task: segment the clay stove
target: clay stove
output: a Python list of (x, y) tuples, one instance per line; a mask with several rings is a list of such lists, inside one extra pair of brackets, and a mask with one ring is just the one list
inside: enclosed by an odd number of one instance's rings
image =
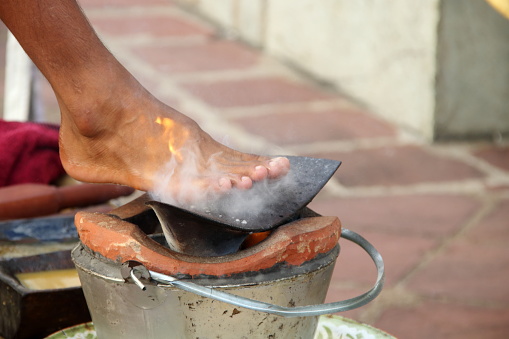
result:
[[(338, 218), (320, 216), (305, 207), (298, 218), (277, 228), (262, 242), (234, 253), (218, 256), (199, 256), (183, 253), (170, 249), (162, 235), (147, 235), (141, 228), (156, 230), (161, 226), (145, 195), (109, 214), (79, 212), (74, 219), (82, 242), (72, 254), (92, 318), (99, 338), (312, 338), (319, 315), (357, 307), (374, 298), (379, 292), (383, 283), (383, 267), (375, 288), (342, 308), (316, 309), (306, 313), (302, 306), (320, 304), (324, 302), (339, 248), (338, 241), (341, 235), (341, 225)], [(214, 300), (218, 290), (259, 302), (254, 304), (230, 303)], [(201, 286), (210, 292), (201, 295), (187, 291), (158, 279), (159, 274), (186, 285)]]
[[(238, 196), (232, 193), (223, 195), (218, 199), (208, 200), (206, 208), (187, 210), (153, 201), (144, 196), (108, 214), (79, 212), (74, 220), (82, 243), (71, 253), (80, 277), (84, 294), (99, 338), (107, 339), (124, 338), (312, 338), (319, 315), (356, 308), (372, 300), (381, 290), (383, 283), (383, 261), (374, 248), (362, 238), (350, 231), (341, 229), (339, 218), (320, 216), (306, 206), (335, 172), (341, 163), (333, 160), (289, 156), (292, 170), (285, 177), (289, 185), (282, 185), (280, 180), (269, 180), (241, 193), (246, 198), (237, 209)], [(341, 302), (323, 305), (339, 249), (338, 241), (341, 236), (358, 243), (371, 255), (379, 271), (378, 280), (373, 289), (358, 297)], [(251, 208), (253, 199), (272, 199), (263, 208), (254, 212)], [(271, 235), (256, 245), (252, 240), (262, 231), (269, 231)], [(146, 234), (162, 230), (165, 236)]]

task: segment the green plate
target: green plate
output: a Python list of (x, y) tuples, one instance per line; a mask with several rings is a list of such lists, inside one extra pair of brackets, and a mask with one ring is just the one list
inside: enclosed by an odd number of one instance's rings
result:
[(66, 338), (81, 339), (96, 339), (97, 337), (95, 329), (92, 323), (91, 322), (82, 324), (70, 327), (59, 331), (53, 334), (45, 339), (62, 339)]
[(331, 315), (327, 315), (323, 316), (320, 316), (318, 326), (315, 334), (314, 339), (385, 339), (396, 339), (396, 338), (382, 331), (368, 325), (360, 323), (350, 319), (339, 316)]
[[(392, 336), (368, 325), (359, 323), (347, 318), (339, 316), (320, 316), (317, 330), (313, 339), (396, 339)], [(59, 331), (46, 338), (47, 339), (95, 339), (97, 338), (93, 323), (88, 323), (75, 326)]]

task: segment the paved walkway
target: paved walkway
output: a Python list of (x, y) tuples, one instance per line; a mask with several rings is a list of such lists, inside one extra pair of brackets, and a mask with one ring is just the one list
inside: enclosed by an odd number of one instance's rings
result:
[[(473, 338), (509, 338), (509, 146), (484, 143), (455, 143), (429, 146), (375, 116), (349, 99), (322, 88), (281, 63), (239, 42), (217, 37), (214, 27), (165, 0), (83, 0), (86, 11), (103, 40), (132, 73), (156, 96), (194, 118), (219, 140), (241, 150), (257, 153), (290, 154), (337, 159), (344, 162), (336, 175), (310, 206), (321, 214), (339, 216), (344, 226), (363, 235), (378, 248), (385, 260), (387, 276), (386, 287), (377, 300), (368, 305), (343, 315), (371, 324), (400, 338)], [(375, 271), (366, 255), (342, 240), (342, 249), (329, 291), (328, 301), (351, 297), (368, 289), (375, 279)], [(48, 110), (56, 109), (48, 91)]]

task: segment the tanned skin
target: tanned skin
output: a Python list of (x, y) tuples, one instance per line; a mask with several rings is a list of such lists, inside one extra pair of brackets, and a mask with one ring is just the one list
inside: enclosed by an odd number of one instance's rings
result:
[[(224, 192), (234, 187), (249, 189), (255, 181), (283, 176), (290, 169), (287, 158), (272, 158), (238, 152), (215, 141), (192, 120), (156, 99), (130, 74), (104, 46), (89, 23), (76, 1), (72, 0), (0, 0), (0, 18), (14, 35), (31, 59), (48, 80), (56, 95), (61, 112), (60, 143), (60, 156), (67, 173), (78, 180), (87, 182), (124, 184), (146, 192), (152, 190), (157, 183), (157, 177), (164, 165), (172, 158), (179, 164), (192, 156), (196, 164), (196, 174), (192, 181), (195, 186)], [(179, 180), (172, 180), (167, 190), (179, 190)], [(174, 144), (171, 152), (168, 147), (169, 142)], [(180, 168), (178, 164), (175, 170), (177, 175)]]

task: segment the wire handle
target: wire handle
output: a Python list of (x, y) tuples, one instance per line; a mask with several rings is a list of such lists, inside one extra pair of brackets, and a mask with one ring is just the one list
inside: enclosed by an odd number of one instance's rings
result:
[[(384, 263), (382, 258), (378, 251), (364, 238), (358, 234), (350, 230), (342, 228), (341, 237), (350, 241), (358, 245), (362, 248), (369, 254), (377, 269), (377, 280), (373, 287), (365, 293), (353, 298), (341, 301), (331, 303), (305, 306), (291, 307), (285, 307), (271, 304), (239, 296), (209, 287), (203, 286), (190, 282), (179, 280), (171, 276), (148, 270), (151, 278), (156, 281), (171, 286), (205, 297), (228, 303), (237, 306), (257, 311), (288, 317), (294, 317), (315, 316), (347, 311), (360, 307), (368, 303), (378, 296), (383, 288), (385, 277)], [(139, 280), (137, 281), (141, 286), (137, 284), (140, 288), (144, 287)], [(166, 285), (158, 285), (163, 287)]]

